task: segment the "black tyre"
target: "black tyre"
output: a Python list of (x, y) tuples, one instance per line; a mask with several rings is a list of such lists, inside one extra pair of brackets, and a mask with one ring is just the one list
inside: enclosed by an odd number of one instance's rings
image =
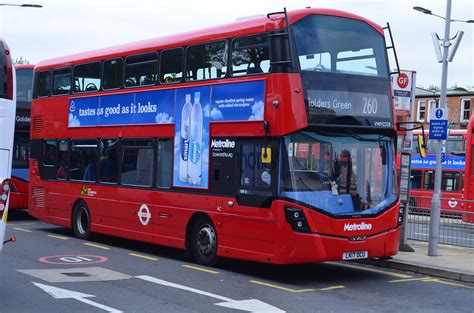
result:
[(73, 211), (72, 220), (72, 225), (75, 236), (80, 239), (88, 239), (90, 236), (90, 231), (91, 221), (90, 212), (87, 205), (84, 201), (79, 201), (75, 206)]
[(199, 217), (193, 224), (191, 229), (190, 240), (190, 248), (192, 256), (197, 263), (205, 265), (212, 266), (216, 264), (218, 260), (217, 253), (217, 234), (214, 226), (212, 222), (209, 218), (205, 217)]

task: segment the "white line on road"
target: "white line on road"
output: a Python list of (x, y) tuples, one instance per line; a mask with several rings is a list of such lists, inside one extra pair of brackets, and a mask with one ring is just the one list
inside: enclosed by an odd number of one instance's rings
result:
[(56, 287), (42, 284), (38, 283), (32, 282), (33, 284), (41, 289), (56, 299), (73, 299), (95, 307), (111, 313), (123, 313), (123, 311), (118, 310), (101, 304), (85, 298), (92, 297), (96, 296), (92, 295)]
[(220, 300), (225, 302), (215, 303), (215, 305), (230, 308), (251, 312), (259, 313), (260, 312), (285, 313), (286, 311), (277, 308), (271, 305), (257, 299), (239, 300), (235, 300), (222, 296), (187, 286), (181, 285), (163, 280), (153, 277), (145, 275), (135, 277), (143, 280), (157, 284), (182, 290), (202, 295)]

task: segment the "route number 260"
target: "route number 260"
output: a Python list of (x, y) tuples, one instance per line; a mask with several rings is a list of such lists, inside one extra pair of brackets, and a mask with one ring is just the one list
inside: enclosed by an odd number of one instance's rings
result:
[(368, 98), (364, 97), (363, 100), (363, 114), (376, 114), (377, 112), (377, 99), (375, 98)]

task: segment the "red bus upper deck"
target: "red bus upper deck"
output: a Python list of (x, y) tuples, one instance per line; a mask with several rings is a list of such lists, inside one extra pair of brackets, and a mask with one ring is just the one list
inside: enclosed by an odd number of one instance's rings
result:
[(15, 64), (16, 73), (17, 93), (17, 105), (15, 121), (15, 129), (13, 154), (11, 186), (10, 203), (10, 209), (25, 209), (28, 205), (28, 171), (30, 136), (30, 114), (33, 91), (33, 71), (34, 65), (30, 64)]
[(32, 110), (29, 213), (41, 220), (72, 228), (78, 238), (87, 238), (92, 231), (190, 250), (199, 263), (213, 264), (218, 256), (282, 264), (387, 256), (397, 253), (399, 236), (399, 204), (394, 171), (396, 138), (385, 41), (382, 28), (361, 17), (341, 11), (321, 9), (306, 9), (286, 13), (274, 13), (264, 17), (179, 35), (149, 40), (40, 62), (35, 68), (35, 84)]

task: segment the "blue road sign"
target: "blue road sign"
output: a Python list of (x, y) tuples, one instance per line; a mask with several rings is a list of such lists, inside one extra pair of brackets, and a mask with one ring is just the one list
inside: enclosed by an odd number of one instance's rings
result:
[(430, 128), (429, 139), (440, 140), (447, 140), (448, 134), (448, 109), (444, 108), (438, 108), (431, 111), (430, 122)]

